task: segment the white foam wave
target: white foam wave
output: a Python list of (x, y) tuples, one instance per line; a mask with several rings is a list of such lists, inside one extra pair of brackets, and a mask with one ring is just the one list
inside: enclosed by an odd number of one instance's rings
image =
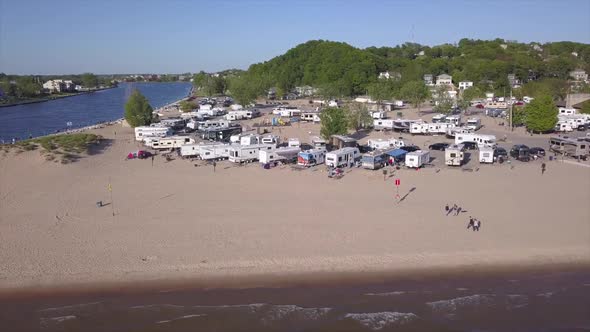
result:
[(189, 314), (191, 315), (186, 315), (175, 318), (168, 320), (163, 320), (156, 322), (156, 324), (160, 324), (169, 323), (174, 321), (192, 318), (199, 317), (203, 317), (208, 315), (204, 314)]
[(56, 307), (52, 307), (39, 310), (37, 311), (40, 312), (53, 311), (66, 310), (75, 309), (98, 304), (102, 303), (100, 302), (92, 302), (90, 303), (86, 303), (70, 305), (66, 306)]
[(507, 295), (506, 303), (506, 307), (509, 309), (514, 309), (523, 307), (528, 305), (528, 296), (524, 295), (515, 294), (511, 295)]
[(180, 305), (166, 304), (150, 304), (146, 305), (140, 305), (129, 307), (129, 309), (138, 309), (157, 308), (183, 308), (185, 307)]
[(191, 307), (195, 309), (214, 310), (237, 309), (245, 309), (249, 311), (251, 313), (255, 313), (267, 304), (263, 303), (254, 303), (252, 304), (248, 304), (226, 305), (219, 305), (215, 306), (209, 305), (200, 305)]
[(386, 327), (394, 325), (400, 325), (409, 323), (420, 318), (415, 314), (411, 313), (389, 312), (376, 312), (372, 313), (349, 313), (344, 316), (344, 318), (352, 319), (357, 321), (361, 324), (371, 329), (376, 330), (380, 330)]
[(308, 321), (315, 320), (319, 319), (324, 316), (333, 309), (329, 308), (306, 308), (300, 307), (296, 305), (271, 305), (265, 313), (261, 321), (268, 322), (281, 320), (287, 318), (297, 318), (297, 320)]
[(494, 303), (494, 295), (486, 294), (476, 294), (474, 295), (450, 299), (431, 302), (428, 302), (427, 305), (431, 307), (433, 311), (437, 312), (441, 312), (450, 313), (462, 308), (476, 306), (486, 305), (486, 306), (490, 305)]
[(46, 318), (41, 318), (40, 320), (41, 326), (45, 326), (59, 324), (70, 320), (77, 319), (77, 316), (73, 315), (68, 315), (64, 316)]
[(544, 292), (546, 293), (541, 293), (537, 294), (537, 296), (542, 297), (548, 298), (552, 297), (555, 293), (556, 292)]
[(406, 293), (405, 291), (390, 291), (392, 292), (374, 293), (369, 293), (363, 294), (366, 296), (395, 296), (402, 295)]

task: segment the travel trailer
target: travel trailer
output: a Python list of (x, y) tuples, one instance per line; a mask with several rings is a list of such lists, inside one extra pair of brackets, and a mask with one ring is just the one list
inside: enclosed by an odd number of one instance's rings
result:
[(345, 147), (338, 150), (332, 151), (327, 153), (325, 158), (325, 162), (327, 166), (332, 167), (352, 167), (356, 160), (360, 159), (360, 153), (358, 148), (354, 147)]
[(141, 126), (139, 127), (135, 127), (135, 139), (138, 141), (143, 141), (145, 137), (146, 138), (151, 137), (165, 137), (171, 135), (172, 135), (172, 130), (170, 128), (166, 127), (157, 127)]
[(463, 144), (458, 144), (460, 145), (452, 145), (446, 148), (445, 151), (445, 164), (449, 166), (462, 166), (464, 159)]
[(297, 165), (309, 167), (325, 163), (326, 149), (324, 148), (315, 148), (313, 149), (299, 152), (297, 160)]
[(280, 107), (273, 109), (272, 113), (281, 117), (298, 117), (301, 115), (302, 111), (294, 107)]
[(179, 148), (183, 145), (188, 144), (195, 144), (195, 140), (192, 138), (184, 136), (171, 136), (169, 137), (157, 138), (151, 139), (147, 145), (154, 149), (174, 149)]
[(382, 149), (376, 150), (363, 154), (361, 158), (361, 164), (363, 168), (368, 169), (375, 170), (385, 167), (390, 157), (388, 153), (396, 149), (397, 148), (389, 148), (387, 149)]
[(465, 127), (448, 127), (446, 131), (446, 136), (449, 138), (453, 138), (458, 134), (466, 134), (473, 133), (473, 130), (469, 129)]
[(496, 137), (493, 135), (471, 134), (456, 134), (455, 139), (455, 144), (460, 144), (466, 142), (471, 142), (476, 143), (480, 147), (485, 146), (494, 147), (496, 144)]
[(442, 114), (437, 114), (433, 116), (432, 121), (434, 123), (444, 123), (446, 118), (446, 115)]
[(250, 145), (261, 144), (261, 139), (259, 135), (253, 134), (248, 134), (240, 137), (239, 145)]
[(586, 114), (577, 114), (575, 115), (558, 115), (558, 123), (566, 123), (570, 125), (572, 129), (579, 129), (579, 126), (586, 130), (586, 128), (590, 122), (590, 115)]
[(288, 147), (300, 147), (301, 144), (298, 138), (289, 138), (288, 141)]
[(212, 128), (206, 129), (201, 132), (201, 137), (203, 140), (218, 141), (229, 141), (232, 135), (240, 134), (242, 131), (242, 127), (238, 125), (239, 126), (233, 126), (225, 128)]
[(385, 140), (387, 139), (369, 139), (367, 144), (370, 148), (374, 150), (377, 149), (384, 149), (392, 147), (397, 148), (401, 147), (406, 145), (404, 141), (403, 140), (393, 139)]
[(270, 135), (266, 135), (262, 137), (261, 142), (263, 144), (273, 144), (276, 146), (280, 141), (280, 137), (278, 136)]
[(558, 116), (563, 115), (573, 115), (577, 114), (577, 110), (574, 108), (569, 108), (559, 107), (558, 110)]
[(494, 149), (490, 147), (482, 147), (480, 148), (479, 149), (479, 162), (482, 163), (490, 163), (490, 164), (494, 162)]
[(168, 127), (174, 129), (180, 129), (184, 128), (186, 124), (186, 120), (181, 118), (167, 118), (169, 119), (164, 119), (160, 120), (160, 122), (155, 124), (155, 125)]
[(255, 144), (257, 145), (240, 146), (232, 146), (228, 149), (229, 159), (230, 162), (239, 163), (254, 161), (258, 159), (260, 151), (274, 151), (276, 147), (274, 145), (264, 144)]
[(386, 117), (386, 112), (382, 111), (372, 111), (370, 113), (373, 119), (385, 119)]
[(419, 168), (426, 164), (430, 163), (430, 155), (429, 151), (418, 150), (416, 151), (407, 153), (405, 156), (405, 166), (411, 168)]
[(590, 144), (585, 138), (580, 139), (566, 138), (555, 137), (551, 137), (549, 141), (550, 146), (550, 150), (563, 155), (572, 157), (585, 159), (589, 153), (590, 149), (588, 145)]
[(394, 128), (394, 120), (392, 119), (377, 119), (373, 121), (373, 126), (375, 130), (393, 130)]
[(507, 109), (508, 107), (508, 106), (507, 102), (501, 101), (490, 101), (492, 102), (488, 102), (485, 104), (485, 108), (492, 109)]
[(573, 131), (572, 125), (567, 121), (565, 121), (559, 120), (556, 124), (554, 128), (555, 131), (562, 132), (569, 132)]
[(470, 118), (468, 119), (465, 127), (474, 131), (475, 131), (479, 130), (482, 126), (481, 123), (481, 119), (477, 118)]
[(201, 143), (199, 144), (185, 144), (180, 147), (180, 153), (182, 157), (188, 158), (197, 157), (204, 160), (215, 159), (224, 159), (228, 157), (227, 152), (229, 145), (227, 144), (205, 144)]
[(225, 115), (225, 119), (230, 121), (235, 120), (251, 119), (256, 117), (260, 115), (260, 112), (257, 110), (240, 110), (236, 111), (231, 111), (229, 112)]
[(208, 129), (219, 129), (226, 128), (230, 127), (231, 123), (230, 121), (221, 119), (219, 120), (209, 120), (202, 122), (199, 123), (198, 128), (200, 131)]
[(395, 119), (397, 120), (393, 120), (393, 130), (402, 131), (409, 131), (411, 124), (416, 123), (423, 123), (424, 121), (420, 119), (415, 120), (399, 119)]
[(319, 112), (304, 112), (302, 113), (301, 114), (301, 121), (306, 121), (310, 122), (319, 123), (321, 120), (319, 114)]
[(461, 116), (459, 115), (449, 115), (451, 116), (447, 116), (444, 121), (446, 122), (444, 123), (450, 123), (455, 125), (456, 126), (460, 126), (461, 124)]
[(409, 130), (411, 134), (446, 134), (448, 128), (456, 126), (454, 124), (448, 123), (412, 123)]
[(314, 137), (311, 137), (311, 143), (314, 147), (318, 148), (320, 147), (325, 148), (325, 147), (327, 143), (325, 139), (316, 136), (312, 136)]
[(332, 135), (331, 138), (331, 144), (335, 147), (339, 148), (340, 149), (346, 147), (357, 147), (357, 140), (351, 137), (340, 135)]
[(428, 123), (413, 123), (410, 125), (409, 132), (414, 135), (417, 134), (427, 134), (428, 132)]
[(298, 155), (301, 150), (299, 147), (282, 147), (277, 149), (273, 151), (264, 150), (260, 150), (258, 159), (260, 163), (266, 164), (269, 163), (276, 163), (280, 161), (287, 162), (292, 162), (297, 160)]

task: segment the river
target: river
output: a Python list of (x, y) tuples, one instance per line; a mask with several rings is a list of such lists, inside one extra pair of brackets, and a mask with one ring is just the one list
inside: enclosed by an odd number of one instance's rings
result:
[(0, 108), (0, 140), (10, 141), (14, 138), (24, 139), (30, 136), (37, 137), (68, 129), (67, 123), (71, 123), (70, 129), (79, 128), (103, 122), (112, 121), (123, 117), (125, 102), (135, 87), (147, 98), (154, 109), (158, 108), (187, 96), (191, 89), (191, 84), (186, 82), (175, 82), (173, 83), (122, 83), (116, 88), (104, 90), (86, 94), (39, 103)]

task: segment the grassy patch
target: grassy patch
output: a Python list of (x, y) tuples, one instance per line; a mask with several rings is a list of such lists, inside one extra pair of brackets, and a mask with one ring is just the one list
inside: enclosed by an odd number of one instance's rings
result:
[(6, 145), (2, 148), (9, 149), (14, 148), (17, 153), (24, 151), (31, 151), (41, 147), (41, 153), (44, 154), (47, 160), (55, 160), (57, 155), (61, 156), (61, 163), (68, 163), (79, 158), (79, 154), (88, 152), (89, 146), (100, 143), (101, 136), (93, 134), (81, 133), (73, 133), (71, 134), (65, 134), (41, 137), (39, 138), (21, 141), (13, 145)]

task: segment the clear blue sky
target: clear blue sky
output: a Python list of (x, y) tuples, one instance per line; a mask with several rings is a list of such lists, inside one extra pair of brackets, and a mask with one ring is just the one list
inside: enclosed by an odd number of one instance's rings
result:
[(590, 43), (590, 0), (520, 0), (394, 1), (296, 0), (286, 1), (252, 0), (235, 1), (141, 0), (37, 0), (0, 0), (0, 72), (19, 74), (60, 74), (90, 72), (99, 73), (172, 73), (222, 70), (230, 68), (247, 68), (250, 64), (267, 60), (303, 42), (313, 39), (343, 41), (357, 47), (392, 46), (408, 41), (429, 45), (458, 42), (463, 37), (485, 39), (501, 38), (526, 42), (533, 41), (545, 42), (566, 40)]

